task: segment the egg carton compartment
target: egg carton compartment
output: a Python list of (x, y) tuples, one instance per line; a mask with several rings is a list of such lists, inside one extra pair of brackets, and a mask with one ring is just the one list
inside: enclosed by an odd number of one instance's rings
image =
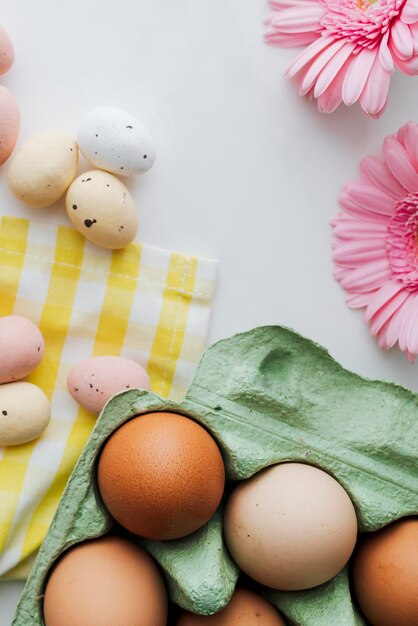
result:
[[(96, 476), (97, 460), (103, 444), (116, 429), (132, 417), (154, 411), (173, 411), (194, 419), (210, 432), (222, 452), (228, 481), (244, 480), (267, 466), (283, 462), (300, 462), (316, 466), (331, 474), (346, 490), (355, 507), (360, 532), (376, 530), (401, 517), (418, 514), (418, 475), (414, 469), (418, 452), (418, 395), (394, 384), (364, 379), (344, 369), (321, 347), (285, 327), (261, 327), (219, 342), (205, 352), (184, 402), (176, 404), (162, 399), (151, 393), (138, 390), (125, 391), (111, 399), (104, 409), (69, 481), (51, 526), (39, 552), (16, 612), (12, 626), (43, 626), (42, 596), (49, 571), (62, 552), (76, 543), (108, 533), (114, 525), (100, 498)], [(222, 539), (222, 506), (202, 529), (182, 539), (167, 542), (136, 539), (155, 559), (163, 570), (171, 600), (185, 609), (202, 614), (211, 614), (225, 607), (232, 594), (239, 575)], [(260, 591), (278, 608), (289, 624), (301, 626), (358, 626), (367, 624), (356, 608), (350, 592), (348, 567), (328, 582), (310, 590), (286, 592), (259, 587)]]

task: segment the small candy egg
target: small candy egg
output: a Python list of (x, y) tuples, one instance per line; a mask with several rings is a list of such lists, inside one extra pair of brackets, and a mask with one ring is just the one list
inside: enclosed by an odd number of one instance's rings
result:
[(37, 366), (41, 360), (44, 352), (44, 339), (39, 329), (32, 321), (20, 316), (11, 315), (11, 316), (0, 317), (0, 384), (11, 382), (23, 378), (32, 372)]
[[(8, 71), (12, 67), (15, 57), (14, 48), (11, 40), (4, 28), (0, 25), (0, 75), (2, 75)], [(0, 114), (0, 119), (2, 119), (1, 116)]]
[(114, 356), (98, 356), (90, 358), (75, 366), (71, 371), (68, 377), (68, 390), (76, 402), (94, 414), (99, 414), (109, 399), (115, 394), (130, 388), (150, 389), (150, 381), (146, 372), (138, 363), (122, 357)]
[(95, 540), (80, 543), (69, 549), (58, 561), (48, 578), (43, 599), (43, 617), (42, 624), (46, 626), (167, 626), (167, 595), (162, 577), (154, 562), (148, 554), (138, 546), (128, 540), (118, 537), (102, 537)]
[(71, 184), (66, 196), (66, 210), (71, 221), (80, 233), (93, 243), (106, 248), (115, 249), (124, 248), (132, 242), (137, 232), (138, 226), (137, 212), (133, 198), (124, 184), (112, 174), (99, 170), (94, 170), (82, 174)]
[(312, 588), (333, 578), (347, 563), (355, 546), (357, 534), (357, 522), (355, 510), (349, 496), (338, 482), (327, 473), (315, 467), (299, 463), (285, 463), (266, 468), (249, 479), (239, 483), (232, 493), (227, 503), (224, 518), (224, 529), (227, 546), (236, 564), (248, 575), (261, 584), (280, 590), (299, 590)]
[(120, 109), (108, 106), (102, 106), (94, 109), (85, 116), (80, 125), (78, 135), (78, 141), (82, 154), (96, 167), (118, 175), (127, 176), (144, 173), (150, 169), (155, 160), (155, 150), (153, 142), (145, 127), (130, 114)]
[(9, 157), (15, 147), (19, 131), (20, 119), (19, 107), (16, 99), (6, 87), (0, 85), (0, 165), (2, 165)]
[(5, 446), (16, 445), (26, 443), (40, 436), (47, 426), (50, 419), (50, 407), (48, 399), (44, 392), (37, 386), (27, 382), (16, 382), (5, 384), (0, 386), (0, 446)]
[(17, 151), (12, 160), (8, 172), (8, 181), (10, 189), (16, 197), (26, 204), (33, 207), (46, 207), (57, 201), (64, 193), (76, 175), (78, 163), (78, 148), (76, 143), (69, 133), (63, 130), (50, 130), (39, 134), (31, 138)]
[(285, 626), (285, 623), (275, 608), (268, 602), (260, 596), (250, 591), (242, 589), (236, 589), (229, 603), (224, 609), (213, 615), (206, 616), (189, 613), (183, 613), (176, 623), (176, 626), (236, 626), (240, 625), (245, 626)]
[(364, 534), (363, 540), (353, 559), (352, 580), (356, 599), (360, 607), (370, 624), (378, 626), (418, 626), (418, 518), (405, 518), (397, 521), (376, 532)]
[(99, 490), (104, 502), (110, 513), (120, 524), (133, 533), (152, 539), (167, 540), (183, 537), (203, 526), (215, 512), (221, 500), (224, 488), (225, 472), (222, 456), (216, 443), (209, 433), (197, 423), (180, 414), (165, 412), (155, 412), (134, 418), (123, 425), (108, 439), (99, 458), (98, 471)]

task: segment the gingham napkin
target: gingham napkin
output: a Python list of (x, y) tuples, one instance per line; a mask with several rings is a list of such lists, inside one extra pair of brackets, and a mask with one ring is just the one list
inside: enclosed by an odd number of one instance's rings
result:
[(45, 355), (40, 365), (27, 379), (43, 389), (50, 399), (52, 415), (50, 424), (42, 437), (28, 444), (0, 449), (0, 574), (12, 578), (24, 577), (32, 554), (37, 550), (48, 528), (67, 480), (95, 422), (95, 418), (75, 403), (66, 390), (66, 377), (73, 365), (92, 355), (121, 355), (140, 362), (149, 372), (153, 392), (179, 400), (188, 388), (195, 366), (205, 347), (212, 297), (215, 285), (217, 265), (215, 261), (177, 254), (143, 245), (132, 244), (125, 250), (112, 252), (90, 245), (76, 230), (4, 216), (0, 223), (0, 315), (21, 314), (38, 324), (45, 338)]

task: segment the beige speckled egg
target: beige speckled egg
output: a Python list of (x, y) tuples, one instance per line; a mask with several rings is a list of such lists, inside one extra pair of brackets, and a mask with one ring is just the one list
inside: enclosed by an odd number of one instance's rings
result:
[(20, 121), (19, 107), (16, 99), (6, 87), (0, 85), (0, 166), (7, 160), (14, 149), (18, 136)]
[(8, 172), (8, 181), (10, 189), (16, 197), (26, 204), (33, 207), (45, 207), (54, 203), (64, 194), (76, 175), (78, 163), (78, 147), (72, 136), (64, 130), (51, 130), (38, 134), (30, 139), (17, 151), (12, 160)]
[(75, 180), (68, 190), (66, 198), (66, 207), (69, 218), (75, 227), (90, 241), (105, 248), (116, 249), (124, 248), (134, 240), (138, 227), (137, 212), (132, 196), (126, 187), (118, 178), (104, 171), (95, 170), (84, 173)]
[(47, 426), (50, 419), (50, 407), (48, 399), (43, 391), (37, 386), (27, 382), (15, 382), (6, 384), (0, 386), (0, 446), (16, 445), (26, 443), (40, 436)]

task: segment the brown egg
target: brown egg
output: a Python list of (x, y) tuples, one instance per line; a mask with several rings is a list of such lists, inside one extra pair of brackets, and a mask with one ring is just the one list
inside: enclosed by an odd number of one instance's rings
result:
[(367, 535), (364, 541), (360, 546), (354, 558), (352, 576), (355, 595), (361, 609), (373, 626), (418, 626), (418, 519), (407, 518), (391, 524), (379, 531)]
[(283, 626), (286, 624), (272, 605), (261, 597), (250, 591), (241, 589), (237, 589), (234, 593), (228, 605), (222, 611), (210, 616), (205, 616), (188, 613), (183, 613), (175, 625), (177, 626)]
[(213, 438), (197, 423), (179, 414), (159, 412), (136, 417), (117, 430), (106, 443), (99, 460), (98, 471), (99, 488), (104, 502), (110, 513), (120, 524), (133, 533), (149, 538), (163, 540), (175, 539), (190, 534), (206, 523), (218, 507), (223, 493), (225, 477), (223, 461), (219, 450)]
[(44, 600), (44, 626), (166, 626), (167, 616), (167, 597), (162, 577), (152, 559), (140, 548), (128, 540), (116, 537), (105, 537), (79, 544), (65, 553), (54, 568), (47, 582)]

